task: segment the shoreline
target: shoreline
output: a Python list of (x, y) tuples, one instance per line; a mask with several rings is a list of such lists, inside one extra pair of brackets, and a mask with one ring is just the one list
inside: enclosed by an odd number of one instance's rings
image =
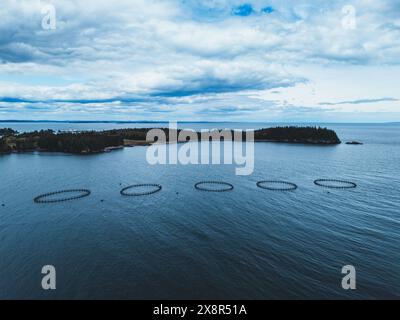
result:
[[(114, 151), (122, 150), (126, 148), (143, 147), (152, 145), (152, 143), (145, 141), (139, 141), (134, 144), (114, 146), (107, 147), (102, 150), (96, 151), (69, 152), (63, 151), (51, 151), (43, 149), (18, 150), (14, 150), (3, 152), (0, 151), (0, 156), (7, 155), (18, 154), (41, 153), (56, 153), (72, 155), (94, 155), (106, 153), (110, 153)], [(309, 142), (298, 142), (288, 141), (266, 140), (254, 140), (253, 143), (273, 143), (291, 145), (318, 146), (325, 147), (332, 146), (336, 146), (340, 144), (336, 143)], [(184, 141), (178, 141), (177, 144), (188, 143)], [(172, 144), (175, 142), (167, 142), (164, 144)]]

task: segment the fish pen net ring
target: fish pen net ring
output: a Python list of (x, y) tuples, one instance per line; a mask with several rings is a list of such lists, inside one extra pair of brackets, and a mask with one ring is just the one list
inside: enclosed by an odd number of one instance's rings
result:
[(356, 188), (357, 186), (357, 184), (353, 182), (344, 180), (332, 179), (319, 179), (314, 181), (314, 184), (321, 187), (337, 189), (349, 189)]
[[(123, 188), (120, 192), (120, 194), (124, 196), (141, 196), (150, 195), (158, 192), (161, 191), (162, 187), (161, 185), (157, 184), (136, 184)], [(155, 188), (149, 191), (141, 192), (131, 192), (133, 193), (126, 192), (129, 190), (137, 188), (142, 188), (145, 187), (151, 187)]]
[[(70, 190), (64, 190), (43, 194), (38, 196), (34, 198), (34, 202), (37, 203), (55, 203), (62, 202), (79, 199), (82, 198), (89, 196), (91, 193), (91, 191), (86, 189), (72, 189)], [(67, 194), (69, 193), (79, 193), (77, 194), (79, 195), (62, 198), (49, 199), (50, 197), (58, 195)]]
[[(230, 191), (234, 189), (234, 186), (231, 184), (226, 182), (216, 181), (203, 181), (195, 184), (195, 187), (197, 190), (209, 192), (225, 192)], [(221, 186), (221, 188), (213, 188), (212, 185)], [(209, 185), (209, 187), (206, 186)]]
[(274, 180), (264, 180), (266, 181), (261, 181), (257, 182), (257, 187), (268, 190), (275, 191), (290, 191), (295, 190), (299, 187), (295, 184), (290, 182)]

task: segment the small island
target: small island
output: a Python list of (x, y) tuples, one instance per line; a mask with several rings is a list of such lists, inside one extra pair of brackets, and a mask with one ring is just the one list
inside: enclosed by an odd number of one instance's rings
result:
[[(153, 128), (127, 129), (119, 129), (102, 131), (56, 132), (52, 130), (44, 130), (31, 132), (19, 133), (11, 129), (7, 128), (5, 129), (0, 129), (0, 153), (7, 153), (37, 151), (70, 153), (81, 154), (89, 154), (103, 152), (107, 152), (125, 147), (150, 145), (152, 143), (146, 140), (147, 132)], [(316, 127), (305, 127), (287, 126), (254, 130), (254, 142), (296, 143), (301, 144), (324, 145), (336, 145), (342, 143), (334, 131), (326, 128)], [(164, 131), (169, 142), (169, 129), (165, 128), (159, 128)], [(177, 130), (176, 134), (180, 134), (181, 130)], [(200, 132), (195, 133), (200, 137)]]
[(345, 143), (348, 145), (363, 145), (363, 143), (358, 141), (350, 141)]

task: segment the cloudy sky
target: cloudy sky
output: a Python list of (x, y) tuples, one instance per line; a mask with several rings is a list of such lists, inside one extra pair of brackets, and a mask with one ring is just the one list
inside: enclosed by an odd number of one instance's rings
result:
[[(295, 0), (280, 1), (274, 0), (84, 0), (2, 0), (0, 7), (0, 119), (109, 120), (264, 121), (382, 122), (389, 121), (400, 121), (400, 2), (396, 0), (311, 1)], [(55, 7), (55, 21), (51, 9), (48, 3)]]

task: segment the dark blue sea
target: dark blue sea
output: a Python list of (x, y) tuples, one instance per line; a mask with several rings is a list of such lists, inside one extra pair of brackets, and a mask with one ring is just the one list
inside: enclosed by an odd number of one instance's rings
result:
[[(400, 298), (400, 124), (326, 124), (344, 141), (361, 140), (365, 145), (318, 146), (270, 143), (255, 143), (255, 172), (249, 176), (235, 176), (235, 165), (149, 165), (146, 160), (146, 147), (136, 147), (88, 156), (44, 153), (13, 154), (0, 156), (0, 298), (71, 299), (303, 299), (319, 298), (324, 299), (348, 298), (355, 299)], [(49, 128), (57, 130), (81, 130), (155, 126), (146, 124), (0, 123), (0, 127), (11, 127), (23, 131)], [(32, 201), (38, 194), (72, 188), (85, 188), (93, 191), (89, 197), (69, 202), (50, 204), (37, 204)], [(122, 197), (119, 192), (122, 188), (135, 183), (156, 183), (162, 185), (162, 192), (142, 197)], [(235, 186), (233, 191), (222, 193), (200, 192), (193, 185), (202, 180), (226, 181)], [(259, 189), (255, 184), (261, 180), (285, 180), (299, 185), (296, 191), (282, 192)], [(256, 128), (274, 126), (274, 124), (222, 123), (186, 124), (180, 126), (194, 129), (211, 128)], [(358, 187), (354, 189), (328, 189), (315, 186), (313, 181), (319, 178), (343, 179), (355, 182)], [(57, 290), (44, 291), (41, 286), (43, 265), (54, 265), (57, 276)], [(341, 271), (346, 264), (356, 267), (356, 290), (344, 290), (341, 285), (343, 275)]]

